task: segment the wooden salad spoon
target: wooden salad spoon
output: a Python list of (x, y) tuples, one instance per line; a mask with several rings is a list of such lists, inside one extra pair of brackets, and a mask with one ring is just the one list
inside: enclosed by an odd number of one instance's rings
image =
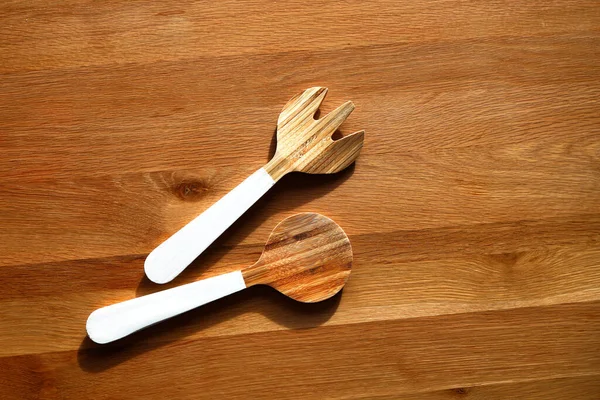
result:
[(272, 159), (217, 202), (166, 240), (151, 252), (145, 261), (144, 269), (148, 278), (155, 283), (166, 283), (175, 278), (217, 238), (278, 181), (287, 173), (296, 171), (314, 174), (328, 174), (340, 171), (354, 162), (363, 146), (364, 131), (360, 131), (336, 140), (332, 140), (332, 135), (354, 109), (354, 103), (348, 101), (324, 117), (315, 121), (314, 115), (326, 95), (327, 89), (322, 87), (313, 87), (293, 97), (284, 107), (278, 119), (277, 128), (277, 149)]
[(353, 257), (350, 241), (342, 229), (332, 220), (322, 215), (314, 213), (302, 213), (286, 218), (275, 227), (269, 237), (262, 254), (256, 263), (243, 269), (111, 305), (95, 310), (88, 318), (86, 327), (88, 335), (94, 342), (102, 344), (114, 341), (149, 326), (251, 286), (261, 284), (270, 286), (289, 297), (298, 301), (310, 303), (328, 299), (341, 290), (350, 275)]

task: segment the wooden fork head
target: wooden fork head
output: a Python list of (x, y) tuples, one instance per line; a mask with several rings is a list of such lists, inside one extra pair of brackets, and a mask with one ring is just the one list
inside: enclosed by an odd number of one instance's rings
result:
[(331, 137), (335, 131), (345, 120), (354, 109), (354, 104), (349, 100), (327, 115), (315, 121), (314, 115), (325, 97), (327, 92), (327, 88), (319, 87), (312, 87), (293, 97), (284, 107), (278, 119), (277, 132), (277, 149), (274, 157), (264, 168), (276, 181), (288, 172), (296, 171), (315, 174), (325, 174), (339, 172), (354, 162), (361, 150), (364, 139), (364, 131), (357, 132), (334, 141)]

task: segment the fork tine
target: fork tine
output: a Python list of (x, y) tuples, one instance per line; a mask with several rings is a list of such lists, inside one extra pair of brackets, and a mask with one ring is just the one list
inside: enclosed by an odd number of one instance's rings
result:
[(334, 141), (312, 161), (305, 167), (304, 172), (315, 173), (335, 173), (340, 171), (347, 167), (355, 161), (359, 154), (363, 146), (365, 130), (362, 130), (343, 137), (343, 138)]
[(312, 118), (325, 97), (328, 90), (324, 87), (312, 87), (297, 95), (290, 99), (281, 112), (278, 119), (278, 129), (283, 129), (284, 126), (290, 124), (290, 122), (294, 121), (293, 125), (297, 125), (303, 120)]
[(335, 131), (347, 118), (353, 110), (354, 110), (355, 106), (352, 101), (348, 101), (343, 104), (328, 114), (324, 118), (319, 119), (316, 128), (319, 137), (324, 137), (331, 136)]

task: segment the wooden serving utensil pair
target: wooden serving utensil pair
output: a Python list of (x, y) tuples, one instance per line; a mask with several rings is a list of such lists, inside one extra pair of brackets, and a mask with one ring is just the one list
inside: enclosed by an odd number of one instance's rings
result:
[[(305, 213), (287, 218), (274, 228), (258, 261), (253, 265), (244, 269), (144, 296), (98, 309), (89, 316), (86, 327), (89, 337), (97, 343), (107, 343), (121, 338), (139, 330), (250, 286), (261, 284), (268, 285), (296, 300), (303, 302), (316, 302), (329, 298), (342, 289), (350, 273), (352, 262), (352, 250), (348, 238), (341, 228), (331, 220), (319, 214)], [(181, 272), (238, 218), (282, 177), (289, 172), (298, 171), (315, 174), (334, 173), (346, 168), (356, 159), (363, 145), (364, 130), (335, 141), (331, 136), (355, 107), (348, 101), (321, 119), (315, 120), (314, 115), (326, 94), (327, 88), (313, 87), (295, 96), (287, 103), (279, 117), (277, 127), (277, 150), (271, 160), (212, 206), (173, 235), (151, 252), (145, 262), (145, 273), (155, 283), (168, 283)]]

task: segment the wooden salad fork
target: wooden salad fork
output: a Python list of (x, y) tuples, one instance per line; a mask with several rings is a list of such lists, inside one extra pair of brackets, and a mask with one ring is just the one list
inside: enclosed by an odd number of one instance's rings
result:
[(329, 174), (343, 170), (355, 161), (363, 145), (365, 131), (360, 131), (336, 140), (332, 140), (332, 135), (354, 109), (354, 104), (349, 100), (324, 117), (315, 121), (314, 116), (328, 90), (322, 87), (312, 87), (293, 97), (284, 107), (278, 119), (277, 128), (277, 146), (275, 154), (272, 159), (217, 202), (170, 237), (151, 252), (145, 261), (144, 269), (148, 278), (155, 283), (167, 283), (179, 274), (280, 179), (289, 172), (297, 171), (313, 174)]
[(102, 344), (117, 340), (139, 330), (220, 298), (258, 284), (269, 285), (285, 295), (298, 301), (312, 303), (330, 298), (342, 289), (350, 275), (353, 257), (350, 241), (342, 229), (332, 220), (322, 215), (313, 213), (302, 213), (287, 218), (276, 226), (269, 237), (262, 254), (255, 264), (244, 269), (187, 284), (98, 309), (90, 314), (86, 327), (89, 336), (94, 342)]

